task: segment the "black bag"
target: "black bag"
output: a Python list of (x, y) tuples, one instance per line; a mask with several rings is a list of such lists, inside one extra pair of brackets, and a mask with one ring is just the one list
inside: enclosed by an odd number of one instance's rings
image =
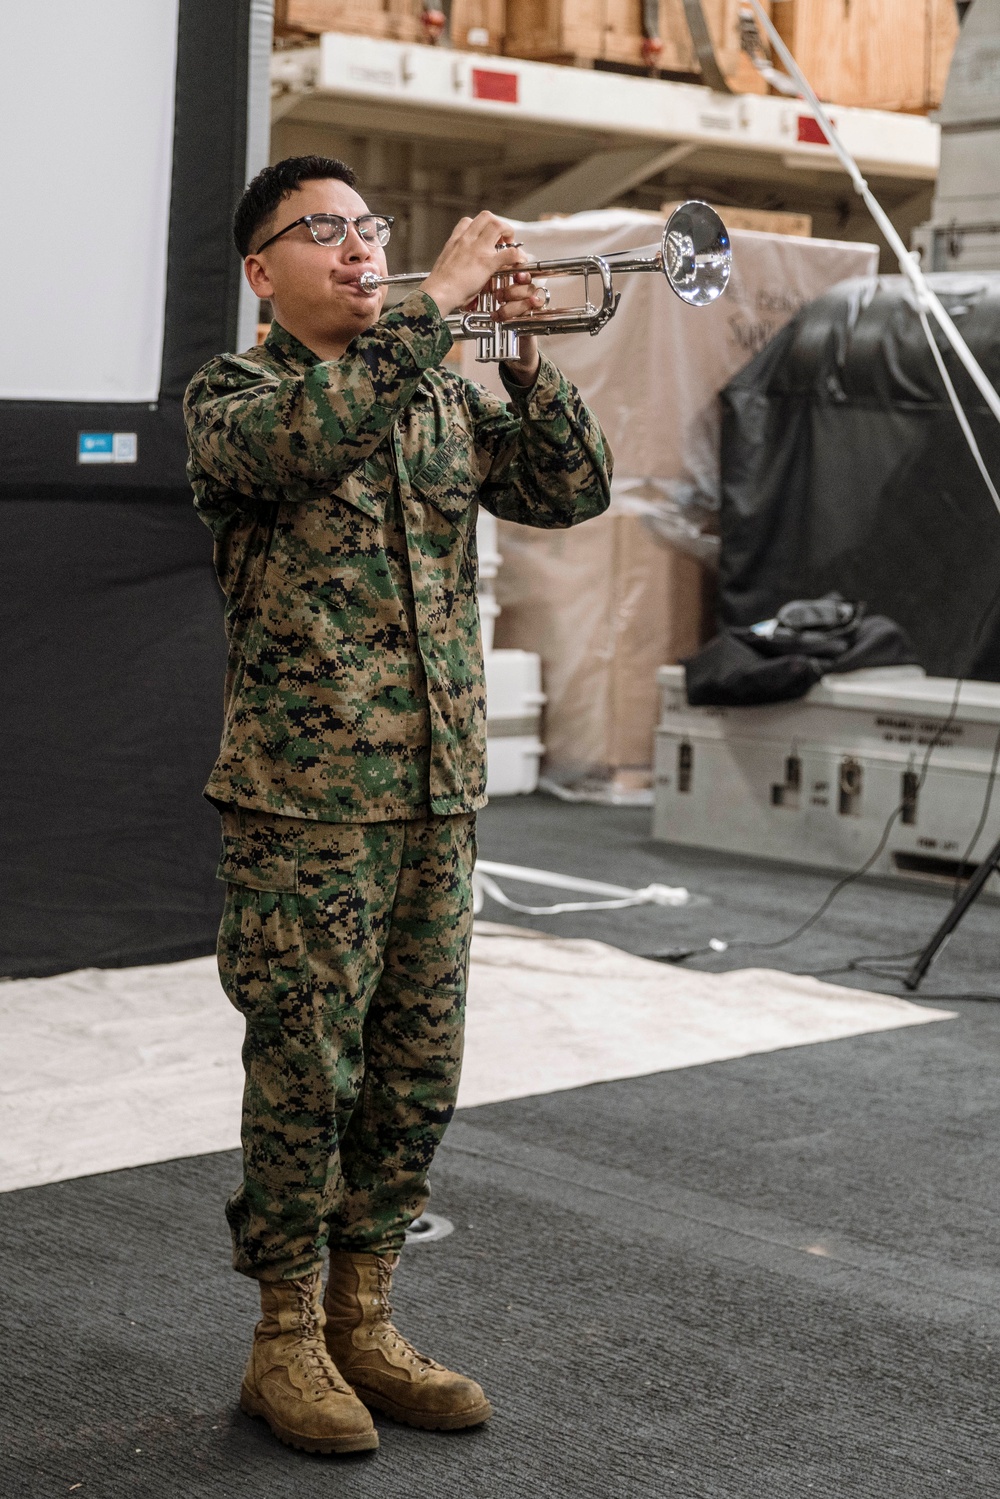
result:
[(687, 697), (691, 706), (744, 706), (786, 701), (802, 697), (825, 673), (842, 673), (867, 668), (915, 664), (917, 660), (913, 645), (897, 623), (883, 616), (865, 617), (863, 604), (851, 603), (832, 593), (818, 600), (789, 602), (771, 619), (750, 627), (734, 627), (722, 632), (693, 656), (684, 661)]

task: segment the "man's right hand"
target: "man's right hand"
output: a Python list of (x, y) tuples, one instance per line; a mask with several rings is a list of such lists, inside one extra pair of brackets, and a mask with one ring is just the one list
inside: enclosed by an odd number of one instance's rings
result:
[[(514, 235), (512, 226), (485, 209), (473, 219), (466, 217), (459, 221), (422, 286), (422, 290), (436, 302), (443, 317), (466, 305), (486, 287), (493, 276), (503, 271), (514, 272), (528, 260), (523, 250), (512, 246), (497, 250), (498, 242), (512, 240)], [(525, 272), (519, 279), (529, 282), (530, 276)]]

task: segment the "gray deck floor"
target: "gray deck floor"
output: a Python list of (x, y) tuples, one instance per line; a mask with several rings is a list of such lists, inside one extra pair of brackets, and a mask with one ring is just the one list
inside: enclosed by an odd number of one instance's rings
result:
[[(177, 1496), (498, 1499), (688, 1499), (862, 1499), (989, 1496), (1000, 1491), (996, 1396), (1000, 1331), (997, 1054), (1000, 1049), (1000, 1005), (958, 1000), (956, 1020), (472, 1109), (454, 1123), (434, 1169), (435, 1207), (456, 1223), (452, 1237), (408, 1250), (399, 1279), (399, 1321), (418, 1343), (484, 1379), (498, 1411), (489, 1429), (459, 1435), (420, 1433), (381, 1422), (382, 1448), (369, 1459), (315, 1459), (284, 1449), (234, 1407), (254, 1309), (254, 1287), (229, 1273), (221, 1201), (238, 1168), (228, 1153), (0, 1195), (6, 1397), (0, 1437), (0, 1496), (25, 1499), (76, 1492), (82, 1499)], [(647, 952), (716, 935), (778, 938), (818, 903), (831, 878), (653, 845), (643, 811), (572, 807), (535, 797), (490, 807), (480, 825), (483, 856), (622, 881), (688, 883), (713, 903), (681, 913), (645, 910), (526, 922)], [(869, 883), (850, 891), (806, 941), (770, 954), (727, 953), (712, 964), (827, 968), (859, 952), (918, 947), (945, 909), (942, 895)], [(934, 993), (1000, 991), (996, 973), (996, 905), (973, 910), (926, 986)]]

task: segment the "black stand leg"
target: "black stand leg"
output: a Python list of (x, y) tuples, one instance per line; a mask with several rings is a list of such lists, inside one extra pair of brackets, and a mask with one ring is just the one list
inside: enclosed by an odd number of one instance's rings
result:
[(955, 903), (903, 981), (908, 990), (915, 992), (940, 949), (959, 924), (984, 887), (993, 871), (1000, 872), (1000, 841), (998, 841), (987, 856), (979, 865), (959, 900)]

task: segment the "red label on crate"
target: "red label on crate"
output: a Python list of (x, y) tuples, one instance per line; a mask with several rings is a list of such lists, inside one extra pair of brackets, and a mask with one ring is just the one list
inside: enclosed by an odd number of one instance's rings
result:
[(472, 73), (472, 93), (474, 98), (514, 104), (518, 104), (518, 74), (473, 68)]
[(828, 144), (820, 123), (812, 116), (799, 115), (797, 119), (797, 138), (800, 143), (816, 144), (823, 145)]

